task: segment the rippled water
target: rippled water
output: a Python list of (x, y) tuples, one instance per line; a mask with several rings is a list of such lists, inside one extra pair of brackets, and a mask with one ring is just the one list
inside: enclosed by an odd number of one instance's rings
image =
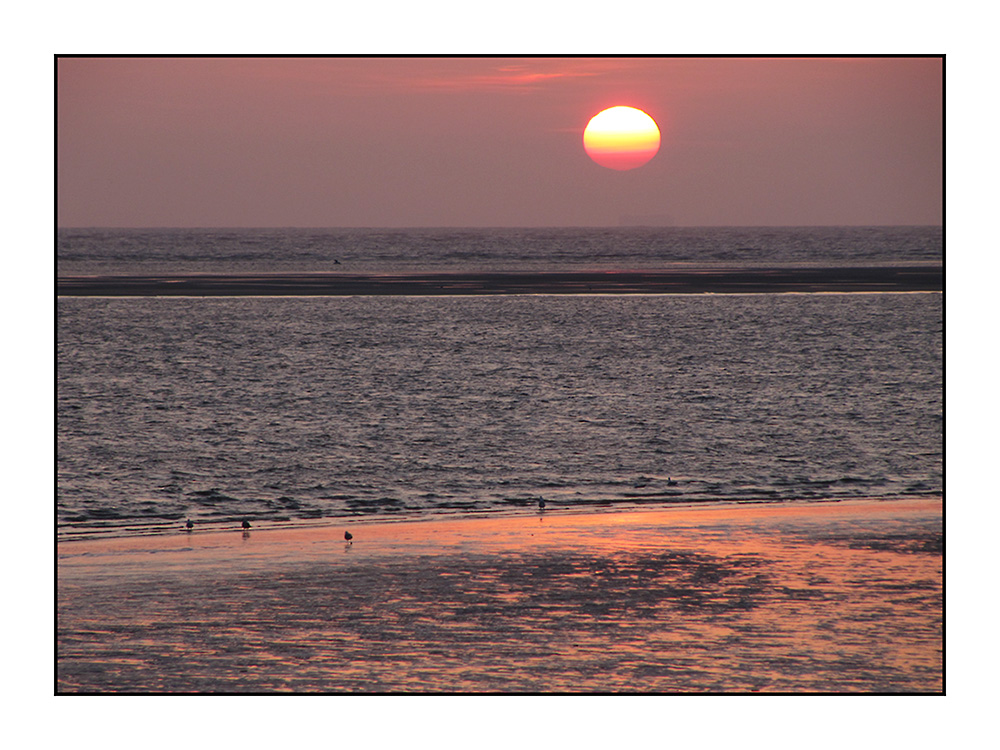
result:
[(942, 491), (942, 294), (851, 295), (401, 297), (137, 299), (63, 298), (58, 301), (58, 517), (61, 528), (175, 526), (188, 516), (200, 523), (358, 515), (378, 516), (506, 509), (532, 505), (543, 495), (553, 509), (605, 503), (933, 495)]
[(131, 230), (61, 229), (58, 235), (58, 271), (59, 275), (318, 272), (377, 273), (606, 270), (649, 269), (678, 264), (755, 266), (760, 265), (853, 265), (941, 262), (943, 257), (942, 227), (650, 228), (634, 227), (598, 229), (436, 229), (406, 230), (351, 229), (272, 229), (250, 230), (198, 229), (137, 229)]

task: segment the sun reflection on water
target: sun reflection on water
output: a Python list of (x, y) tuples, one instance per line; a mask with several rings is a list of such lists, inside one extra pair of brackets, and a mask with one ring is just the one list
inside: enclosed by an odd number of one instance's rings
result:
[(242, 548), (207, 542), (205, 548), (148, 555), (103, 578), (92, 575), (95, 559), (79, 554), (59, 570), (59, 691), (254, 692), (939, 692), (942, 688), (941, 509), (925, 502), (915, 511), (895, 503), (798, 511), (782, 508), (546, 517), (544, 525), (528, 518), (358, 526), (351, 555), (344, 556), (332, 530), (314, 530), (310, 536), (275, 530), (264, 554), (253, 555), (253, 543), (270, 532), (262, 529)]

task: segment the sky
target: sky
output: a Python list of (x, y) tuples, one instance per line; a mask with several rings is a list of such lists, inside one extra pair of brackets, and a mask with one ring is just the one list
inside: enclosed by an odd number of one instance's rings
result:
[[(941, 224), (943, 217), (943, 65), (940, 58), (543, 57), (111, 58), (62, 57), (56, 60), (57, 223), (65, 227), (388, 227), (617, 226), (625, 216), (682, 226), (853, 225)], [(659, 153), (643, 167), (621, 172), (597, 165), (583, 149), (583, 132), (591, 116), (616, 104), (645, 110), (660, 127)]]

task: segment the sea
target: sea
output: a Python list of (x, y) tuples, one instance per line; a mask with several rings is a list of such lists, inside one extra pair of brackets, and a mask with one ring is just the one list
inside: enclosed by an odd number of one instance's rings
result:
[[(943, 293), (615, 294), (288, 297), (57, 297), (57, 520), (59, 537), (174, 533), (190, 518), (199, 527), (231, 527), (245, 519), (257, 527), (362, 518), (373, 520), (536, 512), (541, 498), (548, 512), (715, 503), (827, 502), (853, 498), (911, 498), (943, 494)], [(942, 227), (807, 227), (725, 228), (613, 227), (560, 229), (58, 229), (58, 276), (328, 273), (398, 274), (731, 268), (942, 265)]]

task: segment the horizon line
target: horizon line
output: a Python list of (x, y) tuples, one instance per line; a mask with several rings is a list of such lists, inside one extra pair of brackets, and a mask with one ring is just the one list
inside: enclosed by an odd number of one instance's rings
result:
[(353, 230), (358, 229), (381, 230), (487, 230), (512, 229), (707, 229), (840, 228), (906, 228), (910, 227), (933, 228), (944, 228), (944, 222), (939, 223), (839, 224), (657, 224), (653, 223), (576, 225), (545, 224), (539, 225), (378, 225), (370, 224), (342, 225), (149, 225), (57, 225), (55, 230), (179, 230)]

